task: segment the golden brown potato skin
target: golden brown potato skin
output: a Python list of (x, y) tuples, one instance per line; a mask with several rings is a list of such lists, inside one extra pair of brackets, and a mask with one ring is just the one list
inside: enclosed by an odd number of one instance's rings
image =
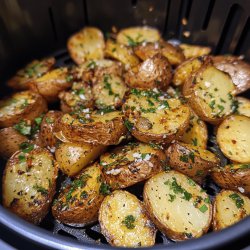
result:
[[(18, 106), (20, 107), (14, 109), (12, 112), (8, 112), (7, 114), (4, 114), (0, 115), (0, 124), (0, 128), (9, 127), (10, 127), (22, 120), (33, 120), (37, 117), (38, 117), (43, 113), (47, 111), (47, 103), (42, 96), (34, 92), (30, 91), (23, 91), (12, 95), (9, 99), (10, 100), (12, 99), (16, 99), (21, 98), (19, 99), (27, 100), (27, 104), (23, 107)], [(1, 107), (8, 99), (0, 101), (0, 114), (1, 114)]]
[(196, 45), (184, 44), (180, 44), (180, 48), (182, 49), (186, 59), (188, 59), (196, 57), (210, 54), (212, 48), (203, 46)]
[[(20, 151), (17, 151), (8, 161), (5, 168), (2, 180), (3, 194), (3, 206), (7, 208), (19, 216), (28, 221), (35, 224), (39, 224), (48, 212), (51, 203), (56, 189), (56, 182), (58, 171), (57, 163), (54, 160), (53, 155), (46, 150), (41, 148), (34, 148), (32, 151), (25, 155), (26, 159), (26, 167), (20, 165), (25, 163), (20, 163), (19, 156), (25, 154)], [(34, 189), (38, 182), (40, 182), (43, 187), (46, 185), (46, 189), (42, 189), (34, 192)], [(47, 160), (43, 162), (45, 156)], [(49, 168), (47, 164), (51, 164)], [(16, 184), (9, 184), (14, 183)]]
[(197, 150), (195, 147), (185, 143), (175, 142), (166, 150), (166, 153), (169, 166), (175, 170), (180, 172), (188, 176), (194, 180), (201, 185), (202, 182), (208, 174), (214, 167), (218, 167), (219, 163), (219, 159), (214, 156), (212, 160), (205, 159), (200, 156), (200, 151), (205, 154), (213, 155), (212, 153), (206, 150), (197, 147)]
[(125, 80), (129, 87), (134, 88), (149, 89), (158, 88), (164, 90), (166, 90), (172, 78), (171, 66), (166, 58), (160, 54), (157, 54), (152, 57), (147, 59), (136, 67), (130, 69), (125, 75)]
[(100, 158), (100, 164), (106, 180), (109, 185), (112, 189), (116, 189), (125, 188), (147, 179), (163, 170), (164, 163), (166, 158), (164, 153), (162, 150), (151, 148), (153, 147), (143, 143), (131, 143), (124, 146), (117, 147), (113, 150), (104, 154)]
[(19, 145), (23, 142), (27, 141), (28, 139), (27, 137), (23, 135), (18, 132), (13, 128), (11, 127), (7, 127), (9, 128), (4, 128), (0, 130), (0, 142), (1, 140), (0, 147), (0, 154), (2, 157), (7, 159), (11, 157), (15, 152), (19, 150)]
[(228, 189), (238, 191), (244, 191), (243, 194), (250, 195), (250, 164), (232, 164), (226, 166), (222, 168), (217, 168), (213, 169), (211, 175), (215, 183), (219, 185), (221, 187), (225, 189)]
[(230, 56), (214, 56), (213, 58), (214, 66), (219, 69), (229, 74), (232, 78), (233, 82), (236, 86), (236, 94), (238, 94), (242, 93), (246, 91), (250, 88), (250, 64), (249, 64), (238, 57)]
[(52, 69), (55, 63), (55, 58), (51, 57), (39, 60), (35, 60), (28, 64), (22, 69), (18, 71), (17, 71), (16, 75), (11, 78), (7, 83), (8, 86), (16, 90), (25, 90), (29, 88), (29, 83), (36, 79), (40, 77)]

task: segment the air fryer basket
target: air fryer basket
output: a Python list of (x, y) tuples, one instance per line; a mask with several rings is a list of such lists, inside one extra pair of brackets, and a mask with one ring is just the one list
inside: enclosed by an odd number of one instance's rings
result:
[[(156, 27), (161, 31), (164, 38), (195, 44), (208, 45), (212, 47), (215, 54), (226, 54), (245, 55), (246, 60), (250, 61), (250, 20), (250, 0), (119, 0), (47, 0), (39, 1), (17, 0), (0, 0), (0, 79), (2, 83), (0, 87), (0, 94), (2, 98), (8, 91), (3, 82), (20, 67), (31, 59), (51, 55), (57, 59), (57, 66), (70, 65), (72, 62), (65, 47), (68, 36), (86, 25), (96, 26), (108, 32), (114, 26), (118, 28), (137, 25), (147, 25)], [(32, 241), (33, 246), (39, 245), (56, 249), (106, 249), (110, 248), (101, 234), (98, 223), (84, 228), (75, 228), (61, 224), (53, 220), (52, 215), (48, 215), (39, 227), (30, 224), (10, 213), (0, 205), (0, 238), (10, 234), (15, 238)], [(198, 239), (175, 244), (160, 233), (157, 236), (155, 249), (214, 249), (229, 246), (236, 249), (250, 244), (250, 216), (239, 223), (220, 232), (208, 234)], [(212, 198), (220, 189), (208, 179), (204, 187)], [(130, 189), (140, 197), (142, 186), (140, 184)], [(211, 137), (209, 146), (214, 150), (219, 151)], [(0, 162), (0, 175), (2, 172), (5, 162)]]

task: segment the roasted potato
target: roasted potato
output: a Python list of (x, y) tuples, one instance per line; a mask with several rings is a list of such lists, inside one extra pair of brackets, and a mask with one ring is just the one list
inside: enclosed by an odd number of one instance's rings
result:
[(51, 203), (55, 192), (58, 170), (57, 165), (52, 156), (47, 150), (40, 148), (34, 148), (30, 144), (26, 144), (27, 147), (22, 148), (22, 151), (18, 151), (9, 159), (5, 168), (2, 181), (3, 193), (3, 205), (19, 216), (26, 220), (35, 224), (39, 224), (48, 212)]
[(110, 245), (114, 246), (119, 247), (149, 247), (155, 245), (156, 229), (152, 223), (148, 218), (141, 202), (133, 195), (126, 191), (116, 190), (111, 194), (106, 197), (101, 205), (99, 213), (99, 222), (101, 227), (101, 231)]
[(132, 89), (131, 93), (126, 101), (123, 106), (123, 111), (127, 119), (124, 123), (131, 132), (134, 137), (143, 142), (168, 143), (175, 139), (179, 138), (183, 134), (187, 128), (189, 123), (190, 115), (190, 110), (188, 106), (182, 104), (180, 100), (173, 98), (169, 99), (161, 92), (156, 89), (152, 90), (146, 90)]
[(126, 45), (119, 44), (111, 40), (107, 40), (105, 50), (105, 54), (106, 56), (117, 60), (124, 64), (126, 68), (134, 67), (135, 66), (139, 64), (139, 60), (134, 54), (132, 48), (128, 47), (124, 46)]
[(105, 45), (104, 38), (102, 32), (98, 29), (94, 27), (86, 27), (81, 30), (70, 37), (67, 44), (67, 47), (70, 55), (76, 64), (81, 64), (88, 60), (102, 59), (104, 56), (104, 49)]
[(14, 94), (8, 98), (5, 99), (0, 101), (0, 128), (6, 127), (10, 127), (22, 120), (32, 120), (42, 114), (42, 113), (47, 111), (47, 104), (45, 100), (39, 94), (29, 91), (23, 91)]
[(233, 82), (236, 86), (236, 94), (238, 94), (247, 91), (250, 87), (250, 64), (247, 63), (238, 57), (230, 56), (216, 56), (214, 57), (213, 58), (214, 66), (220, 70), (225, 72), (229, 74), (231, 77)]
[(234, 100), (235, 87), (229, 75), (217, 69), (209, 63), (203, 65), (194, 75), (187, 80), (183, 86), (183, 94), (194, 111), (202, 120), (209, 122), (213, 124), (217, 124), (223, 120), (227, 116), (231, 114), (235, 111), (235, 98)]
[(247, 197), (237, 192), (226, 190), (222, 190), (216, 197), (215, 199), (213, 213), (213, 229), (217, 231), (225, 228), (231, 226), (250, 214), (250, 199)]
[(144, 45), (139, 45), (134, 48), (134, 51), (137, 56), (144, 61), (145, 60), (159, 53), (166, 57), (171, 65), (176, 66), (178, 65), (185, 60), (185, 59), (184, 55), (182, 51), (179, 47), (176, 47), (169, 43), (161, 41), (161, 42), (142, 44)]
[(202, 65), (206, 64), (209, 62), (211, 62), (211, 58), (206, 56), (200, 56), (202, 57), (197, 57), (189, 59), (180, 64), (175, 70), (172, 81), (175, 86), (180, 86), (184, 84), (192, 75), (200, 69)]
[(117, 42), (124, 45), (133, 47), (139, 44), (144, 43), (151, 42), (155, 42), (159, 41), (161, 37), (159, 31), (156, 29), (151, 27), (145, 26), (141, 26), (143, 27), (131, 27), (120, 30), (118, 34), (117, 35)]
[(113, 189), (117, 189), (124, 188), (145, 180), (163, 170), (164, 162), (166, 157), (162, 150), (154, 148), (154, 145), (152, 146), (142, 143), (132, 143), (132, 142), (124, 146), (121, 146), (116, 148), (111, 151), (101, 155), (100, 160), (100, 164), (106, 180), (107, 184)]
[(22, 69), (16, 72), (16, 73), (17, 74), (7, 81), (7, 85), (12, 88), (16, 90), (25, 90), (29, 88), (29, 83), (34, 80), (40, 77), (52, 69), (55, 63), (55, 58), (51, 57), (39, 60), (35, 60), (28, 64)]
[(56, 111), (50, 110), (50, 111), (46, 113), (42, 120), (40, 127), (39, 137), (41, 145), (43, 145), (43, 147), (47, 147), (53, 150), (55, 150), (56, 142), (57, 144), (57, 139), (54, 134), (56, 125), (58, 120), (63, 114), (61, 111)]
[(164, 90), (166, 90), (168, 86), (170, 83), (172, 76), (171, 66), (169, 63), (167, 59), (160, 54), (157, 54), (150, 58), (149, 58), (140, 64), (128, 70), (124, 77), (125, 77), (125, 81), (129, 87), (134, 88), (149, 89), (158, 88)]
[(211, 48), (210, 47), (202, 46), (187, 44), (180, 44), (180, 48), (182, 49), (186, 59), (188, 59), (201, 56), (210, 54), (211, 50)]
[(204, 149), (206, 149), (207, 145), (208, 133), (206, 123), (199, 119), (199, 118), (191, 109), (191, 115), (188, 128), (187, 128), (185, 132), (180, 139), (180, 141), (200, 147)]
[(12, 127), (10, 127), (6, 128), (0, 129), (0, 142), (1, 140), (0, 149), (0, 156), (1, 156), (6, 159), (10, 158), (15, 152), (19, 150), (19, 145), (24, 142), (28, 140), (28, 138), (20, 133)]
[(239, 115), (232, 115), (224, 120), (218, 127), (217, 132), (216, 138), (220, 148), (224, 155), (234, 162), (243, 163), (250, 163), (250, 135), (249, 131), (250, 125), (250, 118), (245, 116)]
[(207, 150), (188, 144), (178, 142), (174, 142), (166, 151), (168, 161), (168, 165), (173, 169), (178, 171), (188, 176), (200, 184), (205, 178), (212, 169), (219, 166), (219, 160), (214, 154)]
[(246, 98), (240, 97), (236, 97), (236, 103), (237, 101), (236, 105), (238, 106), (237, 109), (237, 113), (241, 115), (246, 115), (244, 116), (250, 117), (250, 100)]
[(58, 130), (61, 130), (65, 137), (75, 142), (79, 142), (96, 144), (103, 145), (113, 145), (118, 144), (123, 137), (126, 133), (126, 128), (123, 121), (123, 116), (119, 111), (115, 111), (104, 113), (106, 111), (102, 110), (100, 111), (95, 111), (89, 114), (85, 114), (83, 113), (76, 115), (65, 114), (59, 121), (58, 126)]
[(249, 195), (250, 193), (250, 163), (246, 164), (231, 164), (224, 166), (226, 167), (217, 168), (213, 169), (212, 173), (211, 174), (214, 181), (217, 184), (221, 187), (225, 189), (236, 190), (234, 191), (239, 191), (244, 194)]
[(175, 171), (169, 171), (160, 173), (150, 178), (145, 184), (143, 194), (143, 198), (146, 210), (152, 220), (159, 230), (172, 240), (178, 241), (193, 238), (198, 238), (208, 231), (212, 217), (212, 207), (210, 203), (209, 196), (202, 190), (200, 186), (191, 179), (184, 175)]
[(60, 68), (58, 68), (51, 71), (41, 77), (36, 79), (33, 81), (29, 83), (31, 90), (37, 92), (43, 96), (48, 102), (53, 102), (58, 100), (58, 96), (61, 91), (68, 89), (72, 86), (72, 77), (69, 73), (68, 69), (64, 67)]
[(96, 159), (105, 151), (106, 147), (101, 145), (84, 144), (69, 142), (64, 142), (66, 143), (61, 143), (57, 148), (55, 152), (55, 157), (59, 165), (60, 170), (65, 174), (69, 176), (74, 176), (77, 174), (84, 168)]
[(97, 220), (98, 216), (98, 212), (106, 191), (106, 185), (103, 180), (102, 173), (98, 164), (94, 163), (78, 175), (70, 184), (65, 187), (61, 189), (58, 197), (53, 203), (52, 209), (52, 213), (55, 219), (63, 223), (69, 224), (73, 226), (80, 226), (88, 224), (93, 222)]

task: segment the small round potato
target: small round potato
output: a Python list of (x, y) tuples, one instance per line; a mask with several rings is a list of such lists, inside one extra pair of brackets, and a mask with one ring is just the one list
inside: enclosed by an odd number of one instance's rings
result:
[(106, 197), (101, 205), (99, 212), (99, 220), (102, 234), (104, 235), (110, 245), (118, 247), (149, 247), (155, 244), (156, 229), (151, 221), (149, 220), (142, 204), (135, 196), (126, 191), (116, 190), (111, 194)]
[(39, 94), (29, 91), (23, 91), (14, 94), (10, 97), (0, 101), (0, 128), (6, 127), (10, 127), (14, 125), (22, 120), (33, 120), (37, 117), (41, 115), (42, 113), (47, 111), (47, 104), (45, 100)]
[(237, 113), (240, 115), (244, 115), (248, 117), (250, 117), (250, 100), (246, 98), (241, 97), (237, 97), (236, 100), (238, 103)]
[(250, 135), (249, 131), (250, 125), (250, 118), (245, 116), (239, 115), (232, 115), (224, 120), (218, 127), (217, 132), (216, 138), (220, 148), (224, 155), (234, 162), (243, 163), (250, 163)]
[(215, 155), (209, 151), (192, 145), (178, 142), (174, 142), (166, 151), (169, 166), (174, 169), (188, 176), (200, 184), (201, 184), (204, 179), (208, 174), (214, 167), (218, 167), (219, 163), (219, 159)]
[(147, 179), (161, 171), (162, 171), (164, 165), (165, 155), (163, 151), (159, 149), (156, 149), (151, 146), (147, 144), (141, 143), (134, 143), (132, 142), (124, 146), (118, 147), (111, 151), (104, 154), (100, 157), (100, 164), (106, 180), (108, 184), (112, 189), (116, 189), (125, 188)]
[(213, 229), (216, 231), (221, 230), (230, 226), (236, 223), (245, 217), (249, 216), (250, 214), (250, 199), (247, 197), (237, 192), (227, 190), (223, 190), (218, 194), (217, 194), (215, 199), (213, 211)]
[(209, 47), (195, 45), (187, 44), (180, 44), (180, 48), (182, 49), (186, 59), (188, 59), (201, 56), (210, 54), (211, 50), (211, 48)]

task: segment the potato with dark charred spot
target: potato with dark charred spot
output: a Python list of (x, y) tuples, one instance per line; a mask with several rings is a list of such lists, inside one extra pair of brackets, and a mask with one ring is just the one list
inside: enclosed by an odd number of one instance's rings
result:
[(132, 142), (124, 146), (118, 147), (100, 156), (100, 164), (106, 180), (108, 185), (113, 189), (125, 188), (147, 179), (163, 170), (164, 163), (166, 158), (164, 152), (160, 149), (156, 149), (154, 144), (154, 146), (142, 143)]
[(16, 90), (24, 90), (29, 89), (29, 83), (40, 77), (50, 71), (53, 67), (55, 63), (55, 58), (51, 57), (47, 58), (46, 58), (39, 60), (35, 60), (28, 64), (22, 69), (21, 69), (15, 73), (17, 74), (7, 81), (7, 85), (12, 88)]
[(137, 66), (128, 70), (124, 77), (125, 77), (125, 81), (128, 85), (130, 88), (134, 88), (149, 89), (158, 88), (164, 90), (166, 90), (172, 78), (172, 73), (171, 66), (167, 59), (163, 56), (161, 54), (157, 54), (150, 58), (149, 58)]
[(200, 184), (210, 172), (214, 168), (219, 167), (219, 160), (214, 154), (207, 150), (188, 144), (178, 142), (174, 142), (166, 151), (168, 165), (172, 168), (188, 176)]
[(210, 54), (211, 50), (211, 47), (202, 46), (198, 45), (184, 44), (180, 44), (180, 48), (181, 48), (184, 54), (186, 59), (188, 59), (201, 56)]

